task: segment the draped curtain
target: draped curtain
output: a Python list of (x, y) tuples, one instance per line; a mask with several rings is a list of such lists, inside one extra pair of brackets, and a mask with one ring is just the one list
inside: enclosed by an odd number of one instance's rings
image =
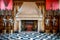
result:
[(7, 10), (5, 9), (9, 10), (12, 10), (13, 5), (13, 1), (11, 0), (0, 0), (0, 9), (3, 10)]
[(60, 0), (59, 1), (59, 11), (60, 9)]
[(0, 1), (0, 11), (1, 9), (1, 0)]
[(59, 0), (52, 0), (53, 9), (51, 10), (55, 10), (59, 9)]
[(5, 6), (3, 0), (1, 0), (0, 5), (1, 3), (1, 10), (5, 10)]
[(46, 10), (55, 10), (59, 9), (59, 0), (46, 0)]
[(46, 10), (51, 10), (51, 0), (46, 0)]

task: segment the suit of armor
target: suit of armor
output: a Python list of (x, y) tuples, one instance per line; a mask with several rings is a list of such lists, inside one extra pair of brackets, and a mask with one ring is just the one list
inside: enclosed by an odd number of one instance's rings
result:
[(56, 21), (55, 16), (52, 21), (53, 22), (53, 26), (57, 25), (56, 24)]
[(46, 19), (45, 23), (47, 27), (48, 25), (49, 27), (50, 21), (50, 19)]
[(3, 17), (4, 26), (6, 26), (7, 21), (6, 23), (7, 20), (4, 18)]

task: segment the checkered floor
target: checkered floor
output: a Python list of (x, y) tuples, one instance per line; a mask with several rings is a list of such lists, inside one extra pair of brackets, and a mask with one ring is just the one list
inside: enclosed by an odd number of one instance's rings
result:
[(60, 34), (59, 33), (55, 34), (51, 34), (43, 33), (31, 32), (22, 32), (20, 33), (7, 34), (0, 34), (0, 40), (60, 40)]

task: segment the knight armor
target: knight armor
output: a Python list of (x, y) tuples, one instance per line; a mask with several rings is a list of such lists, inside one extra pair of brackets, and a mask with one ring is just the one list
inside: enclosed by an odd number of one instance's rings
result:
[(13, 19), (10, 18), (9, 21), (12, 26), (13, 24)]
[(50, 19), (46, 19), (45, 23), (47, 27), (48, 25), (49, 27), (50, 21)]
[(56, 24), (56, 21), (55, 16), (52, 21), (53, 22), (53, 26), (57, 25)]
[(4, 18), (3, 17), (4, 26), (6, 26), (7, 21), (6, 23), (7, 20)]

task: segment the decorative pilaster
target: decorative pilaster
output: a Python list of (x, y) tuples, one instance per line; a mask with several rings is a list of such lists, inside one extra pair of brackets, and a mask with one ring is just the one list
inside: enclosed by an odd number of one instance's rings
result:
[(43, 33), (44, 29), (43, 18), (40, 18), (38, 21), (38, 32), (42, 31)]
[(21, 32), (21, 20), (19, 20), (19, 32)]
[(38, 33), (41, 29), (40, 30), (41, 25), (40, 27), (41, 24), (39, 19), (38, 21)]
[(15, 19), (14, 24), (14, 31), (16, 31), (16, 23), (17, 23)]

